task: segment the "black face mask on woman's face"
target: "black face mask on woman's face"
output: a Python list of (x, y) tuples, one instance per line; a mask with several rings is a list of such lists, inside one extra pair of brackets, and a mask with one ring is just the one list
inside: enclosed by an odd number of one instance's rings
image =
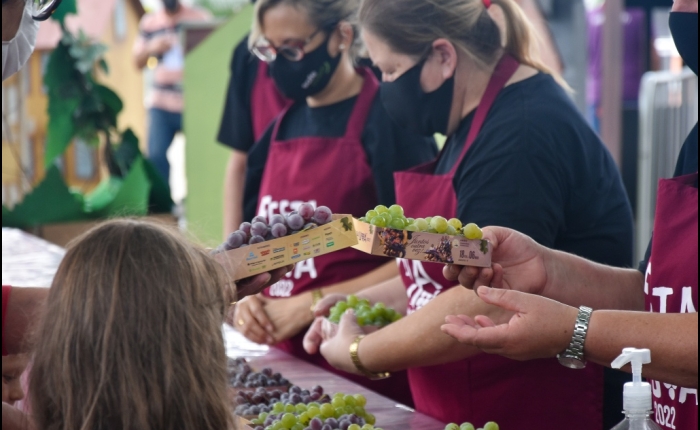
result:
[(389, 115), (397, 125), (413, 133), (425, 136), (431, 136), (437, 133), (446, 134), (447, 132), (454, 92), (454, 75), (448, 79), (435, 91), (426, 94), (422, 89), (420, 79), (426, 60), (421, 60), (413, 67), (405, 72), (393, 82), (382, 82), (380, 96), (383, 104)]
[(276, 59), (270, 65), (270, 74), (278, 88), (287, 98), (298, 101), (319, 93), (328, 85), (339, 64), (342, 53), (338, 53), (335, 57), (331, 57), (328, 51), (328, 44), (331, 36), (329, 34), (324, 43), (314, 50), (308, 53), (299, 61), (292, 61), (282, 55), (278, 55)]
[(697, 75), (698, 73), (698, 13), (678, 12), (671, 12), (669, 19), (669, 26), (676, 46), (680, 55), (688, 67)]

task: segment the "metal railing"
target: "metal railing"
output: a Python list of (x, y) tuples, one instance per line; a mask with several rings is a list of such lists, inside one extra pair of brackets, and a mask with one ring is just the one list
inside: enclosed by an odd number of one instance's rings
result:
[(637, 262), (643, 258), (652, 234), (654, 221), (658, 180), (673, 176), (678, 155), (687, 135), (698, 120), (698, 77), (687, 68), (680, 73), (672, 72), (649, 72), (644, 75), (641, 84), (639, 104), (639, 132), (638, 173), (638, 197), (636, 218), (635, 255)]

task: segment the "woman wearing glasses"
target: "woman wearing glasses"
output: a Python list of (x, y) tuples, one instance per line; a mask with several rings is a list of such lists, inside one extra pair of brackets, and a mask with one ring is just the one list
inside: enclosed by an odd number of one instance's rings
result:
[[(278, 118), (249, 152), (244, 202), (245, 220), (257, 215), (270, 216), (295, 210), (300, 203), (309, 201), (332, 208), (334, 212), (361, 215), (378, 204), (390, 205), (395, 202), (393, 172), (431, 160), (436, 153), (434, 140), (407, 133), (392, 123), (378, 96), (378, 81), (369, 69), (355, 67), (353, 60), (357, 35), (349, 21), (357, 10), (359, 0), (257, 0), (250, 42), (251, 49), (270, 68), (270, 74), (280, 91), (293, 102)], [(350, 293), (396, 274), (396, 264), (349, 249), (299, 263), (291, 273), (260, 296), (251, 297), (239, 302), (235, 323), (238, 329), (253, 341), (276, 345), (281, 349), (330, 369), (323, 358), (307, 356), (302, 347), (303, 333), (313, 319), (311, 306), (323, 295), (335, 292)], [(406, 380), (398, 376), (390, 381), (364, 384), (399, 401), (410, 402)]]

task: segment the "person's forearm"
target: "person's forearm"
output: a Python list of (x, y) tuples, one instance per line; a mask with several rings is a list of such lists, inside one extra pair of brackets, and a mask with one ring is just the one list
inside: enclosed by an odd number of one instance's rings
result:
[(381, 283), (369, 284), (374, 286), (364, 289), (356, 293), (357, 297), (368, 300), (373, 304), (381, 302), (385, 304), (387, 307), (395, 310), (403, 315), (406, 315), (408, 302), (405, 286), (401, 278), (398, 274), (398, 268), (393, 260), (390, 265), (382, 266), (389, 270), (393, 265), (393, 269), (390, 272), (390, 277)]
[(16, 287), (12, 289), (6, 313), (3, 340), (7, 353), (11, 355), (20, 353), (29, 352), (31, 345), (26, 338), (32, 327), (39, 319), (49, 292), (49, 288), (20, 287)]
[(577, 307), (583, 305), (598, 309), (644, 310), (643, 276), (639, 271), (632, 269), (623, 269), (602, 265), (571, 254), (559, 251), (548, 250), (545, 262), (549, 278), (543, 295), (566, 304)]
[(143, 47), (135, 50), (133, 54), (134, 62), (136, 66), (139, 70), (144, 68), (146, 66), (149, 56), (150, 56), (144, 44)]
[(234, 150), (228, 162), (225, 175), (223, 204), (224, 212), (224, 218), (223, 222), (224, 232), (224, 237), (237, 230), (243, 221), (243, 198), (246, 170), (246, 154), (238, 151)]
[(390, 281), (396, 276), (397, 272), (396, 264), (393, 260), (389, 260), (388, 262), (378, 268), (357, 277), (326, 287), (321, 288), (322, 293), (326, 295), (338, 293), (347, 294), (356, 294), (371, 301), (370, 298), (362, 296), (361, 292), (366, 291), (368, 286), (383, 285), (385, 282)]
[(413, 367), (428, 366), (449, 363), (481, 353), (477, 348), (463, 344), (441, 332), (440, 327), (444, 324), (446, 315), (464, 314), (473, 316), (478, 315), (488, 315), (500, 321), (502, 311), (486, 304), (472, 291), (461, 288), (453, 288), (435, 298), (420, 310), (397, 322), (368, 336), (362, 340), (359, 350), (360, 361), (371, 371), (397, 371)]
[[(631, 347), (638, 348), (647, 348), (651, 350), (651, 364), (644, 365), (643, 371), (645, 377), (688, 388), (698, 388), (698, 314), (658, 314), (642, 312), (597, 311), (592, 314), (585, 346), (585, 352), (587, 360), (609, 367), (614, 359), (621, 354), (623, 348)], [(624, 369), (630, 371), (629, 366)]]

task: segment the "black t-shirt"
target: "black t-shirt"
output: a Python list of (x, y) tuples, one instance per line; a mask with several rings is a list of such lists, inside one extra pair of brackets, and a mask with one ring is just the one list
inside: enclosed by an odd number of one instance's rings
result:
[[(393, 124), (378, 95), (373, 102), (361, 138), (363, 147), (374, 177), (378, 199), (381, 204), (390, 205), (395, 203), (395, 197), (393, 172), (404, 170), (435, 158), (437, 149), (434, 139), (415, 135)], [(353, 97), (331, 105), (314, 108), (309, 107), (305, 102), (299, 102), (291, 107), (280, 126), (278, 140), (286, 140), (306, 136), (339, 137), (343, 136), (357, 97)], [(251, 219), (255, 216), (260, 186), (274, 127), (274, 122), (249, 152), (244, 193), (244, 219)]]
[[(601, 263), (624, 267), (631, 267), (633, 231), (631, 208), (617, 168), (610, 154), (576, 109), (565, 92), (548, 74), (539, 74), (507, 87), (499, 94), (477, 138), (457, 171), (453, 182), (458, 198), (458, 218), (465, 222), (474, 222), (480, 225), (496, 225), (512, 228), (528, 235), (543, 245), (578, 255)], [(457, 131), (448, 141), (437, 167), (437, 174), (447, 173), (455, 163), (463, 147), (474, 116), (473, 112), (462, 121)]]
[[(248, 38), (247, 36), (235, 47), (230, 65), (230, 76), (225, 104), (217, 140), (224, 145), (236, 150), (247, 153), (255, 142), (252, 117), (250, 108), (253, 89), (258, 72), (259, 60), (248, 50)], [(360, 59), (358, 64), (368, 66), (372, 63), (365, 59)], [(373, 70), (380, 80), (381, 74), (374, 67)]]
[[(674, 177), (684, 176), (698, 172), (698, 124), (696, 124), (685, 141), (678, 158), (676, 168), (674, 173)], [(640, 264), (638, 268), (642, 273), (646, 273), (647, 268), (651, 253), (651, 240), (647, 249), (644, 260)], [(694, 187), (698, 188), (698, 183), (696, 182)]]

